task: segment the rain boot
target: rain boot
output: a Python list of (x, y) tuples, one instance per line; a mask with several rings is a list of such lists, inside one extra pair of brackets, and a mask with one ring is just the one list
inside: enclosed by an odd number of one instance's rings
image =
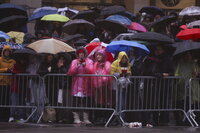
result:
[(84, 112), (83, 113), (83, 122), (86, 124), (93, 124), (89, 121), (89, 117), (88, 113)]
[(74, 122), (74, 124), (81, 124), (80, 118), (78, 113), (77, 112), (73, 112)]

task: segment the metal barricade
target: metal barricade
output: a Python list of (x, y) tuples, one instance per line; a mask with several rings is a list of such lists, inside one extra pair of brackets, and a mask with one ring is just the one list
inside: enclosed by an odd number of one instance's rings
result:
[(116, 78), (114, 76), (108, 75), (99, 75), (89, 74), (79, 75), (72, 77), (65, 74), (50, 74), (44, 76), (44, 81), (46, 93), (47, 99), (48, 97), (48, 102), (45, 107), (46, 109), (48, 108), (61, 109), (68, 109), (72, 111), (77, 110), (97, 110), (108, 111), (112, 111), (112, 113), (107, 121), (105, 126), (107, 126), (114, 115), (116, 113), (115, 108), (116, 95), (116, 91), (113, 91), (113, 82), (116, 82)]
[(36, 112), (38, 105), (39, 102), (38, 95), (36, 88), (34, 87), (34, 83), (38, 83), (41, 82), (40, 78), (38, 75), (22, 74), (13, 74), (1, 73), (0, 76), (0, 108), (10, 108), (10, 116), (18, 115), (18, 117), (22, 116), (23, 114), (23, 117), (27, 118), (26, 121), (28, 121), (33, 115)]
[(200, 79), (198, 78), (191, 78), (189, 81), (189, 106), (188, 115), (192, 120), (194, 122), (195, 126), (199, 126), (199, 125), (196, 120), (195, 121), (196, 115), (194, 115), (198, 112), (200, 112)]
[(124, 115), (129, 112), (153, 112), (174, 111), (181, 111), (188, 120), (192, 126), (194, 126), (193, 124), (187, 115), (187, 108), (188, 86), (183, 78), (179, 77), (167, 77), (163, 78), (147, 76), (131, 76), (133, 77), (129, 77), (130, 81), (126, 81), (126, 85), (122, 87), (121, 84), (118, 84), (118, 94), (117, 96), (118, 102), (117, 102), (119, 107), (117, 111), (119, 111), (121, 121), (125, 124), (126, 124)]

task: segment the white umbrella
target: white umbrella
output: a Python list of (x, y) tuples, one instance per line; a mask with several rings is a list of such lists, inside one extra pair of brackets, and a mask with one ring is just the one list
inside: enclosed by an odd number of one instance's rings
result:
[(51, 38), (52, 39), (43, 39), (32, 43), (27, 46), (29, 48), (30, 48), (34, 50), (38, 53), (45, 53), (56, 54), (62, 52), (71, 52), (76, 50), (72, 48), (72, 47), (65, 43), (61, 41)]
[(200, 15), (200, 7), (198, 6), (189, 6), (191, 7), (187, 7), (182, 10), (179, 14), (179, 16), (183, 16), (186, 15), (191, 16)]

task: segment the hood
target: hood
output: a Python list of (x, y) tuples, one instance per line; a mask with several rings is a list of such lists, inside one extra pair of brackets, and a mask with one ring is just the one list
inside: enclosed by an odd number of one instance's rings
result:
[(120, 52), (118, 55), (118, 59), (117, 59), (120, 63), (123, 57), (123, 56), (127, 56), (125, 57), (129, 60), (128, 55), (125, 53), (127, 52)]
[[(5, 57), (4, 53), (6, 50), (9, 50), (10, 51), (10, 54), (12, 53), (12, 48), (9, 45), (6, 45), (3, 47), (3, 50), (2, 50), (2, 56), (3, 58), (8, 58), (8, 57)], [(10, 56), (11, 56), (11, 55)]]
[(79, 51), (81, 51), (81, 49), (84, 53), (85, 54), (85, 58), (86, 58), (88, 54), (87, 50), (83, 47), (79, 47), (78, 49), (77, 47), (76, 54), (77, 58), (78, 56)]
[(95, 56), (98, 54), (102, 54), (103, 56), (103, 61), (107, 60), (106, 59), (106, 52), (105, 48), (101, 48), (99, 49), (95, 52)]

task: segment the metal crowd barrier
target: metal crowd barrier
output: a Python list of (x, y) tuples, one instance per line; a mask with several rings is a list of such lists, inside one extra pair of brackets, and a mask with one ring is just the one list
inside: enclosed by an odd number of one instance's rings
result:
[(159, 78), (147, 76), (132, 76), (131, 78), (130, 76), (130, 81), (126, 81), (126, 85), (118, 84), (118, 91), (117, 100), (118, 106), (119, 106), (117, 111), (119, 112), (122, 123), (124, 124), (126, 123), (125, 119), (126, 119), (124, 115), (129, 112), (153, 112), (174, 111), (181, 111), (188, 120), (192, 126), (194, 126), (192, 122), (189, 118), (186, 112), (187, 112), (187, 105), (188, 89), (187, 84), (183, 78), (179, 77), (173, 77)]
[(38, 88), (38, 87), (41, 82), (42, 81), (38, 75), (22, 74), (13, 74), (1, 73), (0, 76), (0, 108), (10, 108), (10, 115), (25, 115), (26, 121), (27, 121), (33, 116), (36, 111), (39, 104), (38, 104), (40, 99), (37, 97), (40, 92), (39, 93), (40, 88)]
[(191, 78), (189, 81), (189, 106), (188, 115), (192, 120), (194, 122), (195, 126), (198, 126), (199, 125), (196, 120), (195, 121), (196, 115), (200, 116), (197, 114), (196, 113), (200, 112), (200, 79), (198, 78)]
[[(46, 106), (44, 108), (64, 109), (77, 110), (102, 110), (111, 111), (113, 112), (109, 118), (106, 123), (106, 127), (116, 112), (115, 109), (116, 93), (116, 91), (113, 91), (113, 84), (116, 80), (117, 79), (113, 76), (109, 75), (96, 75), (90, 74), (78, 75), (74, 77), (69, 76), (65, 74), (49, 74), (44, 76), (43, 81), (44, 81), (47, 100)], [(79, 96), (74, 96), (71, 94), (77, 91), (76, 89), (79, 89), (81, 85), (86, 86), (87, 90), (85, 90), (87, 94), (79, 94)], [(72, 83), (74, 87), (75, 86), (76, 86), (72, 92)], [(40, 119), (37, 121), (40, 122)], [(76, 80), (76, 82), (73, 81)], [(82, 97), (81, 99), (79, 98)]]

